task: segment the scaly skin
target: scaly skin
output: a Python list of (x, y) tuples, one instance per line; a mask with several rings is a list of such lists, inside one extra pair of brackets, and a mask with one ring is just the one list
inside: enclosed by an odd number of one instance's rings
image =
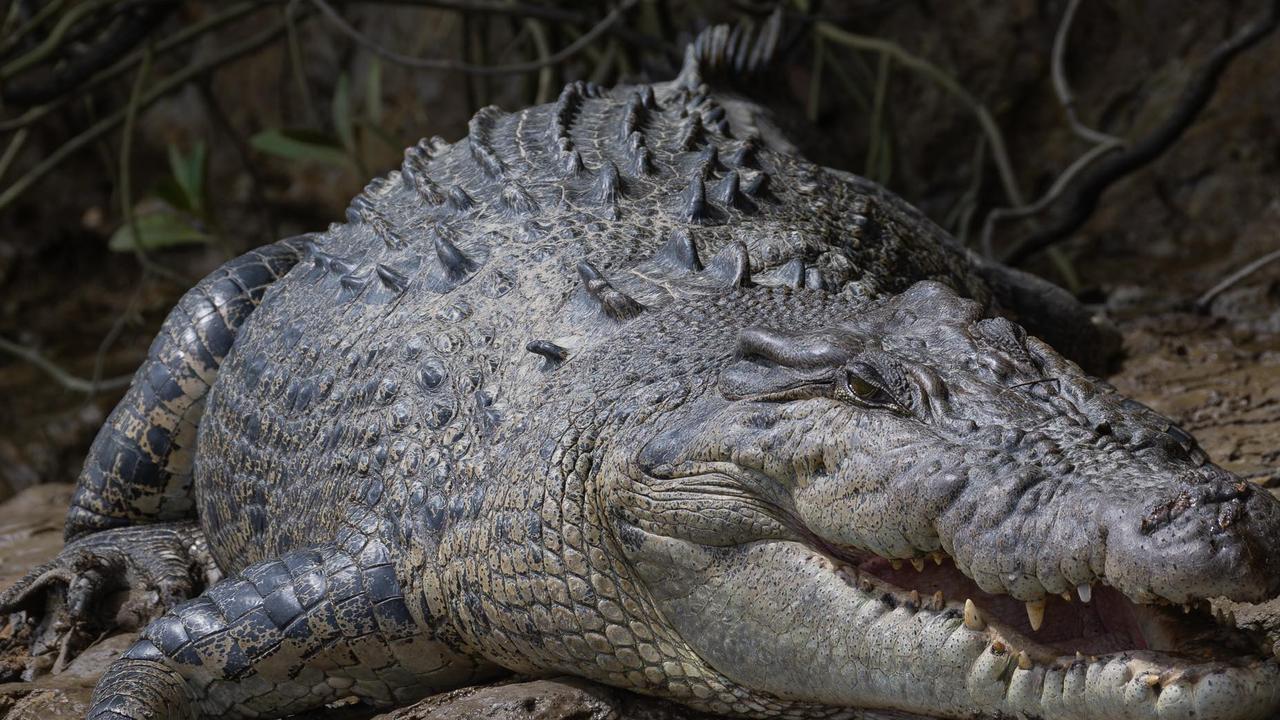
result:
[[(510, 115), (485, 109), (459, 144), (424, 141), (352, 203), (347, 224), (286, 244), (298, 263), (255, 298), (252, 313), (229, 320), (235, 345), (202, 367), (211, 381), (190, 468), (147, 445), (148, 457), (166, 469), (147, 486), (180, 508), (188, 476), (197, 520), (225, 580), (156, 619), (98, 686), (91, 718), (280, 717), (354, 695), (382, 707), (511, 671), (574, 674), (711, 711), (750, 717), (860, 717), (867, 711), (968, 718), (973, 716), (1262, 718), (1280, 708), (1280, 667), (1261, 656), (1262, 637), (1214, 625), (1198, 608), (1185, 622), (1134, 605), (1265, 599), (1280, 592), (1280, 503), (1208, 462), (1191, 438), (1149, 409), (1126, 399), (994, 311), (1016, 314), (1079, 358), (1096, 358), (1110, 337), (1061, 291), (972, 257), (919, 214), (871, 183), (798, 159), (755, 105), (708, 92), (701, 74), (748, 51), (714, 31), (698, 42), (675, 82), (607, 91), (574, 83), (556, 103)], [(1141, 646), (1073, 653), (1033, 629), (1072, 592), (1144, 624)], [(115, 468), (114, 480), (78, 494), (78, 512), (140, 524), (168, 518), (133, 508), (128, 469)], [(931, 558), (941, 567), (904, 581), (893, 565)], [(1027, 618), (1001, 612), (1028, 602)], [(139, 438), (111, 424), (111, 437)]]

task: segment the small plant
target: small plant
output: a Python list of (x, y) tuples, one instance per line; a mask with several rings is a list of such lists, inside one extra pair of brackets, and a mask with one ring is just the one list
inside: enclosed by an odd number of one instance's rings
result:
[(162, 179), (152, 191), (135, 205), (132, 222), (125, 222), (114, 232), (109, 241), (109, 249), (119, 252), (133, 252), (140, 248), (144, 251), (182, 245), (205, 244), (214, 240), (215, 236), (210, 229), (213, 225), (207, 201), (205, 183), (207, 159), (207, 147), (203, 141), (197, 141), (188, 153), (184, 153), (175, 143), (168, 146), (170, 176)]

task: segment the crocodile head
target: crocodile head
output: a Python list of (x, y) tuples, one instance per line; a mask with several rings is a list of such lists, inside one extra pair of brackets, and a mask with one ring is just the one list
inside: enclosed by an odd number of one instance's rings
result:
[(921, 283), (870, 311), (814, 328), (751, 327), (739, 332), (735, 360), (720, 372), (716, 385), (651, 434), (627, 466), (613, 525), (618, 541), (664, 619), (714, 672), (755, 698), (733, 709), (750, 715), (784, 708), (882, 708), (939, 717), (1005, 716), (1058, 718), (1191, 717), (1214, 719), (1272, 717), (1280, 705), (1280, 671), (1264, 638), (1213, 612), (1210, 600), (1258, 601), (1280, 594), (1280, 501), (1210, 462), (1190, 436), (1144, 405), (1125, 398), (1007, 320), (984, 318), (978, 306), (936, 283)]

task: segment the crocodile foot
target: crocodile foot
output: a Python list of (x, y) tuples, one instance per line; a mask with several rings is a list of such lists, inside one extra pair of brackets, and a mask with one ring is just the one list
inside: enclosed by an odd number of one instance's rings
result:
[(51, 561), (34, 569), (0, 594), (0, 651), (7, 655), (26, 650), (27, 660), (19, 675), (25, 681), (49, 673), (57, 674), (80, 652), (107, 633), (139, 629), (181, 600), (194, 596), (220, 576), (200, 529), (192, 521), (129, 527), (100, 531), (72, 541)]

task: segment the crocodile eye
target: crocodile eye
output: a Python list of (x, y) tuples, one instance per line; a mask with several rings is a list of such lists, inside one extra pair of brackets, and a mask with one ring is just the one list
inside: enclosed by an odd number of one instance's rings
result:
[(904, 413), (905, 409), (886, 388), (877, 373), (869, 367), (858, 364), (842, 373), (835, 387), (835, 396), (840, 399), (871, 408), (885, 408)]

